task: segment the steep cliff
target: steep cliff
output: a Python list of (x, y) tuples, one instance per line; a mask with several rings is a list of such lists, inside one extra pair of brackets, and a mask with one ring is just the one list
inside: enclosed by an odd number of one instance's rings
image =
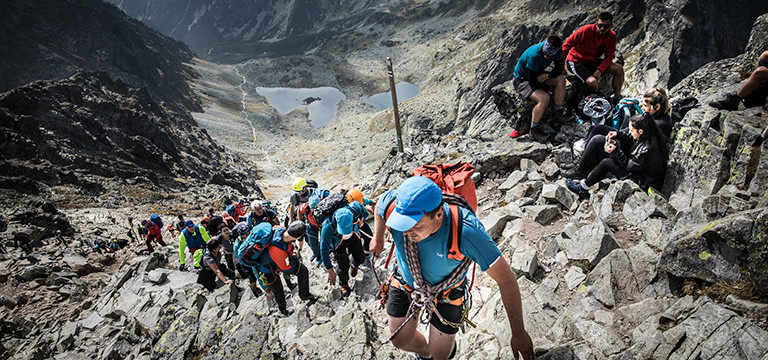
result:
[(156, 100), (166, 102), (167, 106), (179, 106), (189, 111), (200, 109), (200, 104), (186, 83), (195, 74), (183, 65), (191, 60), (192, 54), (185, 44), (166, 37), (150, 29), (145, 25), (127, 16), (120, 10), (99, 0), (87, 0), (81, 1), (67, 0), (50, 2), (36, 1), (10, 0), (2, 2), (3, 20), (0, 24), (0, 56), (3, 60), (0, 64), (0, 92), (4, 92), (36, 80), (55, 80), (67, 78), (80, 71), (105, 71), (114, 79), (119, 79), (134, 87), (145, 87)]

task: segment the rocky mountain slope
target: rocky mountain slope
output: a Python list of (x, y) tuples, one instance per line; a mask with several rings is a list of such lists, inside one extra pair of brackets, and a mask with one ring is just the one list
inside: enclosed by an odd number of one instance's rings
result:
[[(0, 216), (1, 231), (26, 230), (36, 239), (50, 236), (55, 229), (71, 235), (75, 231), (56, 209), (99, 205), (113, 207), (148, 205), (157, 208), (156, 202), (191, 190), (196, 197), (226, 202), (249, 193), (261, 194), (251, 179), (259, 177), (253, 164), (218, 145), (193, 119), (188, 111), (200, 108), (201, 101), (187, 83), (197, 75), (186, 63), (193, 57), (184, 44), (165, 37), (130, 18), (113, 6), (100, 1), (73, 1), (41, 2), (9, 1), (1, 5), (7, 14), (0, 37), (3, 41), (0, 89), (6, 90), (0, 96), (0, 164), (4, 170), (0, 176), (0, 197), (5, 205)], [(183, 201), (176, 205), (185, 208)]]
[[(323, 52), (302, 58), (261, 59), (225, 66), (194, 61), (199, 74), (192, 86), (202, 97), (206, 112), (192, 115), (217, 141), (250, 157), (267, 160), (289, 181), (289, 175), (316, 172), (328, 187), (355, 184), (372, 196), (398, 185), (410, 169), (424, 163), (466, 160), (477, 166), (479, 216), (518, 276), (526, 324), (540, 359), (763, 359), (768, 357), (768, 281), (764, 275), (768, 222), (765, 109), (715, 111), (706, 102), (736, 88), (766, 45), (766, 14), (752, 24), (752, 35), (722, 35), (743, 45), (732, 57), (682, 71), (685, 54), (676, 62), (658, 60), (685, 48), (682, 32), (663, 42), (665, 32), (640, 32), (622, 39), (633, 92), (651, 83), (672, 84), (675, 70), (688, 74), (671, 91), (672, 95), (695, 95), (701, 103), (675, 126), (666, 195), (648, 195), (629, 181), (603, 180), (590, 199), (581, 201), (566, 189), (560, 170), (572, 166), (574, 158), (568, 142), (587, 132), (584, 125), (566, 125), (557, 145), (504, 138), (522, 108), (497, 109), (492, 96), (508, 78), (514, 56), (555, 27), (561, 32), (587, 22), (594, 3), (545, 4), (506, 2), (491, 14), (465, 13), (466, 18), (441, 18), (407, 25), (399, 32), (376, 35), (391, 45), (357, 50), (342, 55)], [(32, 210), (17, 208), (0, 220), (0, 227), (16, 228), (25, 218), (37, 220), (40, 229), (71, 228), (71, 248), (63, 249), (46, 239), (30, 257), (15, 249), (0, 258), (8, 276), (0, 276), (0, 350), (10, 358), (220, 359), (261, 358), (298, 359), (406, 359), (411, 357), (385, 341), (389, 331), (377, 298), (377, 279), (385, 278), (384, 259), (376, 261), (376, 272), (364, 270), (352, 279), (353, 292), (348, 298), (326, 283), (323, 271), (311, 268), (311, 289), (321, 300), (308, 307), (293, 291), (289, 296), (290, 316), (279, 316), (273, 301), (251, 295), (245, 279), (210, 293), (195, 283), (195, 272), (180, 272), (175, 241), (148, 256), (137, 242), (114, 256), (90, 253), (90, 240), (125, 236), (124, 217), (150, 212), (150, 205), (139, 208), (107, 202), (56, 210), (60, 195), (37, 201)], [(34, 139), (46, 139), (24, 171), (41, 171), (30, 165), (47, 161), (63, 165), (63, 170), (44, 169), (44, 176), (91, 179), (108, 175), (116, 190), (132, 191), (131, 181), (119, 182), (120, 172), (136, 168), (130, 163), (109, 170), (88, 160), (108, 148), (135, 149), (118, 155), (133, 160), (143, 133), (126, 139), (133, 129), (123, 123), (135, 111), (161, 124), (169, 114), (160, 103), (143, 103), (149, 94), (98, 74), (84, 74), (59, 82), (39, 82), (1, 95), (6, 119)], [(498, 288), (480, 273), (473, 289), (471, 318), (479, 327), (460, 334), (457, 359), (512, 359)], [(304, 109), (281, 116), (252, 90), (259, 85), (313, 86), (328, 82), (349, 92), (338, 119), (322, 130), (309, 127)], [(176, 153), (197, 166), (208, 166), (187, 157), (214, 143), (207, 140), (188, 149), (175, 142), (176, 152), (155, 142), (164, 164), (156, 167), (158, 188), (187, 190), (154, 198), (151, 207), (166, 218), (180, 209), (197, 219), (202, 193), (214, 192), (220, 200), (232, 195), (195, 187), (201, 181), (177, 179), (196, 171), (171, 160)], [(422, 86), (423, 94), (404, 103), (406, 153), (393, 153), (391, 111), (378, 112), (353, 100), (386, 87), (373, 71), (380, 71), (383, 53), (400, 60), (397, 75)], [(665, 15), (687, 16), (677, 24), (714, 36), (718, 28), (693, 26), (719, 5), (683, 1), (673, 4), (609, 2), (631, 30), (667, 22)], [(68, 141), (54, 138), (39, 128), (69, 128), (89, 130), (91, 145), (70, 150)], [(185, 114), (169, 120), (172, 138), (182, 138), (179, 128), (204, 134)], [(102, 110), (124, 121), (99, 120), (102, 128), (87, 121)], [(51, 148), (55, 145), (88, 166), (64, 162)], [(656, 52), (640, 51), (655, 39), (669, 47)], [(756, 17), (762, 3), (750, 2), (744, 17)], [(3, 191), (23, 198), (23, 185)], [(655, 60), (659, 70), (641, 71)], [(7, 184), (25, 181), (22, 176), (5, 180)], [(33, 120), (46, 126), (23, 128)], [(54, 104), (42, 105), (28, 99), (41, 99)], [(226, 154), (219, 165), (230, 166)], [(632, 17), (635, 12), (657, 16)]]
[(192, 54), (184, 44), (165, 37), (141, 23), (127, 16), (120, 10), (99, 0), (72, 1), (68, 0), (51, 2), (37, 1), (10, 0), (2, 2), (3, 21), (0, 25), (0, 39), (4, 45), (0, 50), (0, 57), (4, 60), (0, 65), (0, 92), (4, 92), (36, 80), (57, 80), (67, 78), (80, 71), (105, 71), (113, 79), (119, 79), (133, 87), (146, 88), (155, 100), (166, 102), (169, 107), (180, 106), (189, 111), (199, 108), (199, 103), (185, 82), (195, 75), (181, 64), (191, 61)]
[(240, 62), (254, 57), (300, 55), (308, 51), (344, 52), (371, 46), (381, 32), (394, 26), (411, 22), (429, 20), (442, 16), (453, 16), (468, 9), (494, 9), (503, 1), (479, 2), (464, 0), (436, 1), (378, 1), (374, 0), (314, 1), (301, 0), (289, 1), (276, 0), (260, 1), (235, 1), (224, 4), (192, 0), (159, 1), (147, 0), (108, 0), (128, 14), (169, 36), (185, 42), (199, 57), (209, 60), (231, 62)]

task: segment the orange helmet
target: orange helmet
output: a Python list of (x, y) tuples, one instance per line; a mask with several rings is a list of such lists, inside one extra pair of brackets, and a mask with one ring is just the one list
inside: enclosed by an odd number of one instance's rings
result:
[(347, 192), (347, 199), (349, 203), (353, 203), (351, 202), (356, 201), (358, 202), (362, 205), (364, 203), (364, 199), (363, 195), (360, 190), (356, 189), (351, 189), (351, 190)]

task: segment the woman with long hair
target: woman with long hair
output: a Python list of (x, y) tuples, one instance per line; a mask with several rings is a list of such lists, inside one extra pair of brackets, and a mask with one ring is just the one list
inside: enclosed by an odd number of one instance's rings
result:
[(650, 187), (660, 189), (663, 185), (669, 151), (666, 138), (657, 125), (652, 114), (643, 113), (631, 116), (628, 132), (618, 132), (609, 126), (599, 125), (592, 132), (579, 163), (579, 168), (588, 174), (585, 179), (578, 181), (569, 178), (565, 180), (569, 189), (578, 194), (582, 199), (588, 197), (590, 187), (606, 177), (609, 172), (618, 178), (627, 178), (633, 180), (645, 191)]

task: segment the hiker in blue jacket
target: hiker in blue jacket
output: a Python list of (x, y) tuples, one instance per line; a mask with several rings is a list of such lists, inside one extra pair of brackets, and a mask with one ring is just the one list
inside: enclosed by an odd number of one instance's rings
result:
[(294, 253), (294, 247), (293, 242), (304, 235), (306, 230), (305, 224), (300, 221), (294, 221), (287, 229), (281, 226), (274, 226), (269, 244), (258, 258), (258, 270), (263, 276), (262, 280), (271, 291), (281, 313), (285, 315), (289, 314), (287, 308), (284, 289), (278, 275), (282, 273), (284, 277), (289, 275), (298, 276), (299, 298), (314, 303), (317, 299), (310, 293), (308, 269), (299, 260)]
[[(335, 211), (329, 218), (324, 220), (321, 229), (320, 252), (323, 264), (328, 274), (328, 281), (331, 285), (335, 285), (338, 274), (339, 285), (346, 296), (351, 290), (348, 283), (350, 275), (353, 277), (357, 275), (358, 267), (365, 262), (366, 258), (359, 233), (359, 224), (367, 218), (368, 214), (360, 203), (353, 202)], [(330, 257), (332, 251), (339, 268), (339, 274), (334, 269)], [(354, 262), (350, 265), (348, 253), (352, 255)]]
[[(516, 278), (509, 265), (478, 219), (469, 209), (455, 208), (458, 214), (452, 213), (451, 205), (443, 201), (442, 190), (427, 177), (415, 176), (404, 181), (397, 189), (386, 192), (379, 198), (375, 220), (374, 238), (371, 243), (371, 250), (378, 255), (383, 249), (385, 231), (388, 226), (395, 248), (397, 263), (397, 271), (388, 285), (388, 294), (386, 306), (392, 343), (397, 348), (416, 353), (422, 359), (452, 359), (457, 351), (454, 339), (463, 321), (467, 305), (465, 293), (466, 271), (469, 264), (465, 257), (474, 262), (497, 283), (506, 312), (512, 335), (510, 342), (515, 359), (519, 352), (524, 359), (532, 359), (534, 355), (532, 342), (524, 327), (521, 299)], [(459, 255), (450, 252), (449, 242), (453, 216), (461, 221), (459, 245), (462, 261), (452, 257)], [(416, 327), (423, 314), (413, 314), (412, 301), (418, 301), (429, 316), (430, 327), (428, 340)], [(387, 209), (394, 198), (394, 206), (387, 216)], [(418, 260), (418, 264), (412, 263), (410, 259)]]

